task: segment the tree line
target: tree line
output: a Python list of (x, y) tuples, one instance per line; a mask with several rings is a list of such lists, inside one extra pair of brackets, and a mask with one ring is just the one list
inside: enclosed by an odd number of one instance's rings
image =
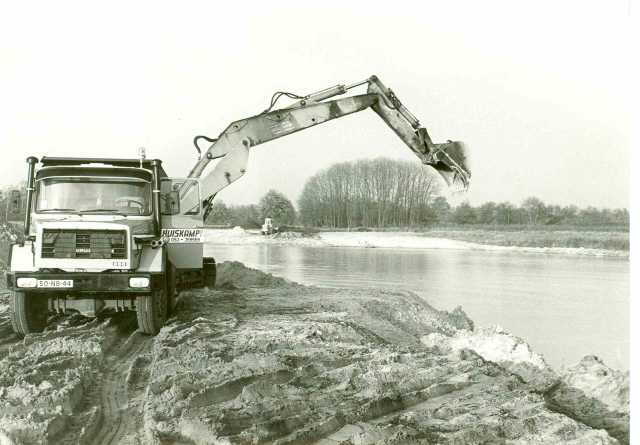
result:
[(443, 223), (470, 224), (479, 224), (490, 225), (494, 224), (509, 225), (558, 225), (581, 226), (614, 226), (629, 227), (630, 219), (629, 211), (625, 208), (611, 209), (605, 208), (599, 209), (592, 206), (580, 208), (574, 205), (563, 206), (550, 204), (546, 204), (536, 197), (528, 197), (519, 206), (507, 201), (499, 203), (489, 202), (476, 207), (465, 201), (452, 208), (447, 204), (443, 205), (438, 215), (438, 222)]

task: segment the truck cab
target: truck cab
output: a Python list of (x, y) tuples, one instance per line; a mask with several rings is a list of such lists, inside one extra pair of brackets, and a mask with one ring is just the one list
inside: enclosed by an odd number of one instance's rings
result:
[(104, 310), (137, 311), (139, 328), (147, 334), (157, 334), (174, 308), (179, 290), (192, 287), (211, 286), (215, 283), (215, 260), (203, 257), (203, 217), (199, 179), (169, 178), (158, 160), (146, 160), (142, 154), (140, 159), (44, 158), (36, 171), (37, 158), (28, 158), (29, 168), (24, 235), (24, 240), (11, 246), (7, 284), (11, 291), (11, 319), (15, 333), (24, 334), (43, 331), (50, 313), (76, 311), (88, 316), (95, 316)]

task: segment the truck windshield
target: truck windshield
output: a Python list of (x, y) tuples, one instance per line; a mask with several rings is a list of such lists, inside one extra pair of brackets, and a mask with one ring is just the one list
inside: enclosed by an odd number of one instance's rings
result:
[(40, 213), (83, 213), (139, 215), (151, 215), (151, 184), (143, 180), (115, 178), (61, 178), (51, 177), (38, 181), (36, 211)]

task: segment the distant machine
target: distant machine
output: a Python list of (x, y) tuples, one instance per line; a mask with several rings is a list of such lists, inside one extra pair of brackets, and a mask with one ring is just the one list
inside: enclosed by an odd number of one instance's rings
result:
[[(216, 139), (198, 135), (193, 141), (199, 153), (197, 163), (185, 178), (168, 177), (159, 159), (147, 159), (142, 148), (138, 159), (117, 159), (29, 157), (26, 196), (14, 191), (9, 204), (12, 215), (25, 209), (24, 240), (11, 245), (7, 283), (11, 291), (11, 321), (15, 333), (25, 334), (44, 331), (50, 312), (77, 311), (92, 317), (104, 310), (126, 311), (136, 310), (140, 331), (154, 335), (158, 333), (175, 307), (177, 295), (183, 289), (214, 285), (216, 276), (215, 259), (203, 256), (204, 222), (210, 211), (216, 194), (246, 173), (250, 148), (371, 107), (422, 161), (436, 169), (455, 193), (468, 190), (471, 173), (465, 144), (461, 142), (433, 143), (426, 131), (392, 91), (384, 86), (375, 75), (368, 79), (348, 86), (338, 85), (304, 97), (282, 92), (274, 93), (269, 108), (258, 115), (233, 122)], [(326, 100), (361, 85), (368, 85), (367, 93), (335, 100)], [(285, 108), (271, 111), (281, 96), (296, 99), (295, 103)], [(272, 219), (266, 218), (262, 233), (274, 233)], [(201, 139), (211, 143), (203, 157), (198, 144)], [(218, 159), (218, 163), (204, 175), (205, 169), (211, 161)]]
[(277, 230), (277, 228), (274, 228), (271, 218), (265, 218), (265, 221), (263, 225), (262, 224), (261, 233), (263, 235), (269, 235), (274, 234)]

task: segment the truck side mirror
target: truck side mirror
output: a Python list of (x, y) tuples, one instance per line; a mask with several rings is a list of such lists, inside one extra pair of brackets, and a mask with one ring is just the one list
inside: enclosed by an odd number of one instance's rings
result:
[(180, 213), (180, 199), (178, 191), (171, 191), (166, 194), (166, 210), (165, 214), (175, 215)]
[(9, 204), (9, 213), (15, 214), (21, 212), (23, 208), (23, 204), (22, 195), (19, 190), (14, 190), (11, 192), (11, 196)]

